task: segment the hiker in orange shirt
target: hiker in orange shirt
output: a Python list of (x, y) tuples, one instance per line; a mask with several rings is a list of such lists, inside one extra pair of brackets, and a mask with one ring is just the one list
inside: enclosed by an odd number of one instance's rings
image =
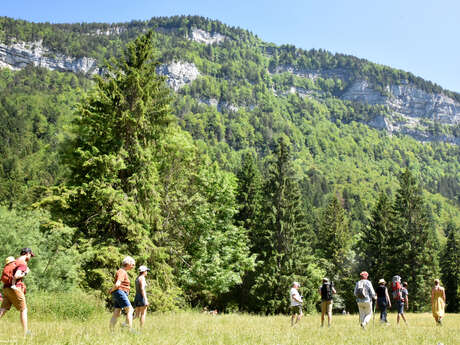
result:
[(3, 317), (8, 310), (10, 310), (12, 305), (20, 312), (20, 318), (23, 330), (25, 336), (29, 334), (28, 327), (27, 306), (25, 296), (26, 286), (23, 281), (24, 277), (28, 274), (29, 270), (27, 263), (30, 261), (31, 257), (35, 256), (30, 248), (23, 248), (20, 253), (20, 255), (16, 260), (12, 261), (7, 257), (8, 262), (5, 266), (2, 273), (3, 291), (3, 298), (0, 310), (0, 317)]

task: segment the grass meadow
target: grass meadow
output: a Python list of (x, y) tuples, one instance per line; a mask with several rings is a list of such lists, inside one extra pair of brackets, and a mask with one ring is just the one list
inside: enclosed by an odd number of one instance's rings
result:
[[(456, 345), (460, 344), (460, 314), (448, 314), (445, 318), (443, 326), (439, 327), (435, 325), (431, 314), (408, 314), (408, 327), (403, 324), (396, 325), (396, 314), (389, 314), (390, 326), (381, 326), (376, 315), (375, 325), (371, 323), (365, 331), (360, 328), (357, 315), (334, 315), (332, 328), (320, 328), (320, 315), (306, 315), (297, 326), (291, 327), (288, 316), (259, 316), (240, 314), (232, 314), (212, 316), (194, 312), (148, 314), (145, 328), (141, 332), (133, 334), (123, 330), (118, 324), (116, 333), (110, 333), (108, 327), (110, 316), (109, 312), (98, 313), (85, 320), (50, 318), (44, 319), (38, 315), (30, 314), (30, 328), (33, 333), (31, 337), (24, 339), (21, 334), (18, 312), (12, 310), (0, 322), (0, 344), (88, 344), (95, 345), (118, 344), (181, 344), (185, 345), (196, 344), (239, 344), (329, 344), (364, 344), (368, 345), (379, 344), (405, 344)], [(138, 329), (138, 322), (134, 324)]]

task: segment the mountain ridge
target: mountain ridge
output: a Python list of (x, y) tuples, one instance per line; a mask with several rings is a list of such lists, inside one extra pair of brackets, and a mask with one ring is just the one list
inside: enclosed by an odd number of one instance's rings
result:
[[(153, 37), (157, 50), (155, 59), (159, 62), (157, 72), (164, 75), (174, 92), (172, 110), (180, 126), (185, 129), (227, 170), (234, 171), (244, 150), (254, 150), (263, 159), (270, 155), (273, 141), (280, 136), (288, 136), (301, 171), (309, 177), (323, 179), (346, 190), (349, 196), (361, 198), (369, 203), (375, 191), (393, 187), (396, 175), (404, 167), (412, 167), (425, 178), (425, 186), (431, 193), (439, 193), (457, 203), (460, 186), (458, 171), (458, 146), (443, 143), (457, 143), (460, 136), (457, 114), (448, 118), (452, 123), (441, 123), (442, 118), (428, 113), (411, 117), (390, 107), (392, 102), (395, 107), (404, 102), (417, 111), (425, 107), (414, 101), (415, 95), (435, 109), (437, 98), (432, 96), (444, 93), (441, 87), (403, 71), (371, 63), (363, 59), (319, 50), (305, 51), (289, 45), (278, 46), (263, 41), (247, 31), (229, 27), (219, 22), (199, 17), (175, 17), (123, 24), (37, 24), (0, 18), (0, 43), (5, 46), (17, 44), (23, 46), (22, 42), (40, 42), (45, 61), (74, 61), (74, 66), (68, 69), (76, 77), (89, 81), (90, 75), (103, 66), (104, 59), (120, 55), (126, 42), (151, 28), (157, 28)], [(56, 83), (66, 84), (55, 73), (41, 71), (32, 64), (12, 74), (1, 69), (4, 80), (0, 80), (8, 90), (12, 79), (17, 84), (35, 82), (27, 79), (35, 74), (51, 85), (42, 91), (52, 105), (55, 98), (53, 88)], [(53, 122), (60, 116), (57, 111), (45, 122), (47, 105), (31, 128), (39, 143), (43, 135), (43, 128), (49, 127), (48, 138), (64, 135), (61, 127), (53, 129)], [(95, 68), (86, 75), (71, 71), (84, 58), (93, 59)], [(9, 117), (16, 113), (33, 118), (37, 112), (28, 114), (9, 105), (5, 110), (5, 121), (14, 122)], [(72, 110), (68, 103), (62, 108), (57, 101), (55, 109), (65, 109), (66, 121), (71, 119)], [(23, 102), (28, 102), (29, 92), (24, 92), (19, 88)], [(456, 102), (457, 95), (445, 91), (445, 96)], [(392, 90), (401, 90), (399, 98), (391, 95)], [(369, 101), (360, 102), (360, 97), (372, 97)], [(34, 96), (41, 102), (42, 93)], [(74, 77), (66, 77), (75, 85)], [(14, 166), (9, 163), (6, 172)], [(12, 98), (20, 97), (10, 93)]]
[[(181, 36), (185, 39), (207, 45), (220, 45), (230, 40), (237, 41), (235, 36), (246, 38), (241, 42), (257, 46), (268, 58), (268, 74), (288, 73), (315, 81), (317, 78), (341, 80), (343, 85), (334, 95), (340, 99), (372, 105), (388, 106), (391, 112), (383, 117), (379, 114), (365, 123), (375, 128), (385, 130), (391, 134), (395, 132), (410, 135), (420, 141), (440, 141), (460, 144), (460, 94), (443, 89), (439, 86), (407, 72), (375, 64), (366, 60), (340, 54), (333, 55), (327, 51), (315, 50), (306, 51), (290, 45), (277, 46), (260, 40), (254, 35), (244, 30), (230, 27), (219, 22), (195, 16), (191, 17), (167, 17), (153, 18), (148, 21), (132, 21), (128, 23), (57, 24), (39, 23), (30, 23), (34, 28), (42, 26), (55, 28), (73, 34), (85, 34), (91, 37), (111, 37), (132, 36), (134, 32), (144, 32), (151, 27), (161, 34)], [(87, 74), (100, 73), (101, 58), (86, 56), (69, 56), (55, 47), (46, 47), (43, 38), (39, 41), (29, 42), (13, 42), (12, 29), (6, 30), (0, 41), (0, 66), (17, 69), (29, 64), (56, 70)], [(193, 62), (184, 60), (174, 61), (174, 58), (163, 63), (160, 72), (166, 75), (170, 81), (174, 79), (174, 85), (169, 83), (176, 92), (183, 86), (195, 80), (197, 76), (208, 74), (196, 68)], [(314, 97), (311, 91), (290, 85), (289, 90), (302, 96)], [(3, 17), (0, 23), (17, 25), (22, 22)], [(374, 74), (384, 74), (384, 83), (376, 83)], [(189, 73), (182, 73), (178, 65), (187, 65)], [(185, 21), (188, 31), (181, 26)], [(229, 103), (217, 100), (218, 104)], [(284, 94), (278, 90), (277, 94)], [(10, 41), (9, 45), (4, 43)]]

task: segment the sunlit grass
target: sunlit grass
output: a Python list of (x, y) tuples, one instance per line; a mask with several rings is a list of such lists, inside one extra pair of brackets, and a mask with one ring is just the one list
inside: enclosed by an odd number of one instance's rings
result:
[(430, 314), (407, 314), (409, 325), (396, 325), (396, 315), (391, 313), (389, 317), (391, 324), (387, 326), (380, 325), (376, 317), (375, 326), (372, 322), (364, 332), (359, 326), (357, 315), (341, 316), (334, 316), (332, 328), (320, 328), (320, 315), (309, 315), (304, 317), (298, 325), (291, 327), (288, 316), (272, 316), (268, 317), (236, 314), (212, 316), (197, 313), (187, 312), (148, 315), (146, 326), (141, 333), (132, 334), (117, 327), (117, 332), (111, 334), (108, 329), (110, 316), (108, 312), (86, 321), (59, 320), (47, 321), (40, 320), (40, 317), (31, 315), (30, 328), (34, 334), (27, 341), (22, 338), (18, 312), (10, 312), (6, 318), (0, 321), (0, 343), (21, 344), (89, 344), (93, 345), (120, 344), (226, 344), (353, 344), (418, 344), (438, 344), (453, 345), (460, 344), (460, 315), (447, 315), (441, 327), (436, 326)]

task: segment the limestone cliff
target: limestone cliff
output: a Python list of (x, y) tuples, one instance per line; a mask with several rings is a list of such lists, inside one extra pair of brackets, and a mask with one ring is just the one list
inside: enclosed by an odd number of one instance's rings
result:
[(180, 88), (196, 79), (200, 74), (197, 68), (193, 63), (183, 62), (172, 62), (174, 63), (160, 65), (157, 71), (158, 74), (165, 75), (169, 86), (177, 92)]
[(41, 41), (35, 42), (19, 42), (8, 45), (0, 43), (0, 67), (6, 67), (15, 70), (21, 69), (29, 65), (46, 68), (51, 70), (68, 71), (76, 73), (91, 74), (98, 73), (99, 71), (96, 60), (88, 57), (75, 58), (66, 56), (62, 54), (51, 53), (47, 48), (43, 46)]
[[(374, 105), (386, 105), (391, 111), (392, 115), (387, 117), (380, 116), (366, 123), (370, 126), (392, 133), (400, 133), (410, 135), (418, 140), (425, 141), (441, 141), (454, 143), (460, 145), (460, 138), (441, 134), (433, 135), (431, 128), (436, 124), (447, 126), (460, 126), (460, 103), (442, 93), (430, 93), (422, 90), (406, 82), (399, 85), (388, 85), (381, 91), (366, 80), (356, 80), (349, 70), (339, 68), (335, 69), (301, 70), (288, 66), (278, 66), (270, 73), (291, 73), (297, 76), (314, 80), (321, 78), (331, 78), (343, 80), (347, 87), (340, 98), (346, 100)], [(101, 72), (95, 59), (87, 57), (71, 57), (58, 53), (52, 52), (44, 46), (40, 40), (36, 42), (19, 42), (8, 44), (0, 43), (0, 68), (5, 67), (15, 70), (24, 68), (29, 65), (46, 68), (51, 70), (66, 71), (89, 75)], [(200, 76), (200, 72), (193, 63), (181, 61), (162, 64), (158, 69), (158, 73), (166, 76), (168, 84), (173, 90), (177, 91), (185, 85), (192, 82)], [(208, 44), (222, 43), (227, 37), (218, 33), (211, 33), (195, 28), (189, 38), (197, 42)], [(287, 93), (296, 93), (303, 97), (321, 98), (321, 94), (297, 87), (292, 86)], [(221, 103), (213, 100), (201, 100), (202, 102), (215, 106), (220, 110), (225, 109), (232, 111), (237, 111), (238, 107), (234, 105)], [(97, 35), (118, 34), (123, 30), (115, 26), (109, 30), (96, 32)]]

